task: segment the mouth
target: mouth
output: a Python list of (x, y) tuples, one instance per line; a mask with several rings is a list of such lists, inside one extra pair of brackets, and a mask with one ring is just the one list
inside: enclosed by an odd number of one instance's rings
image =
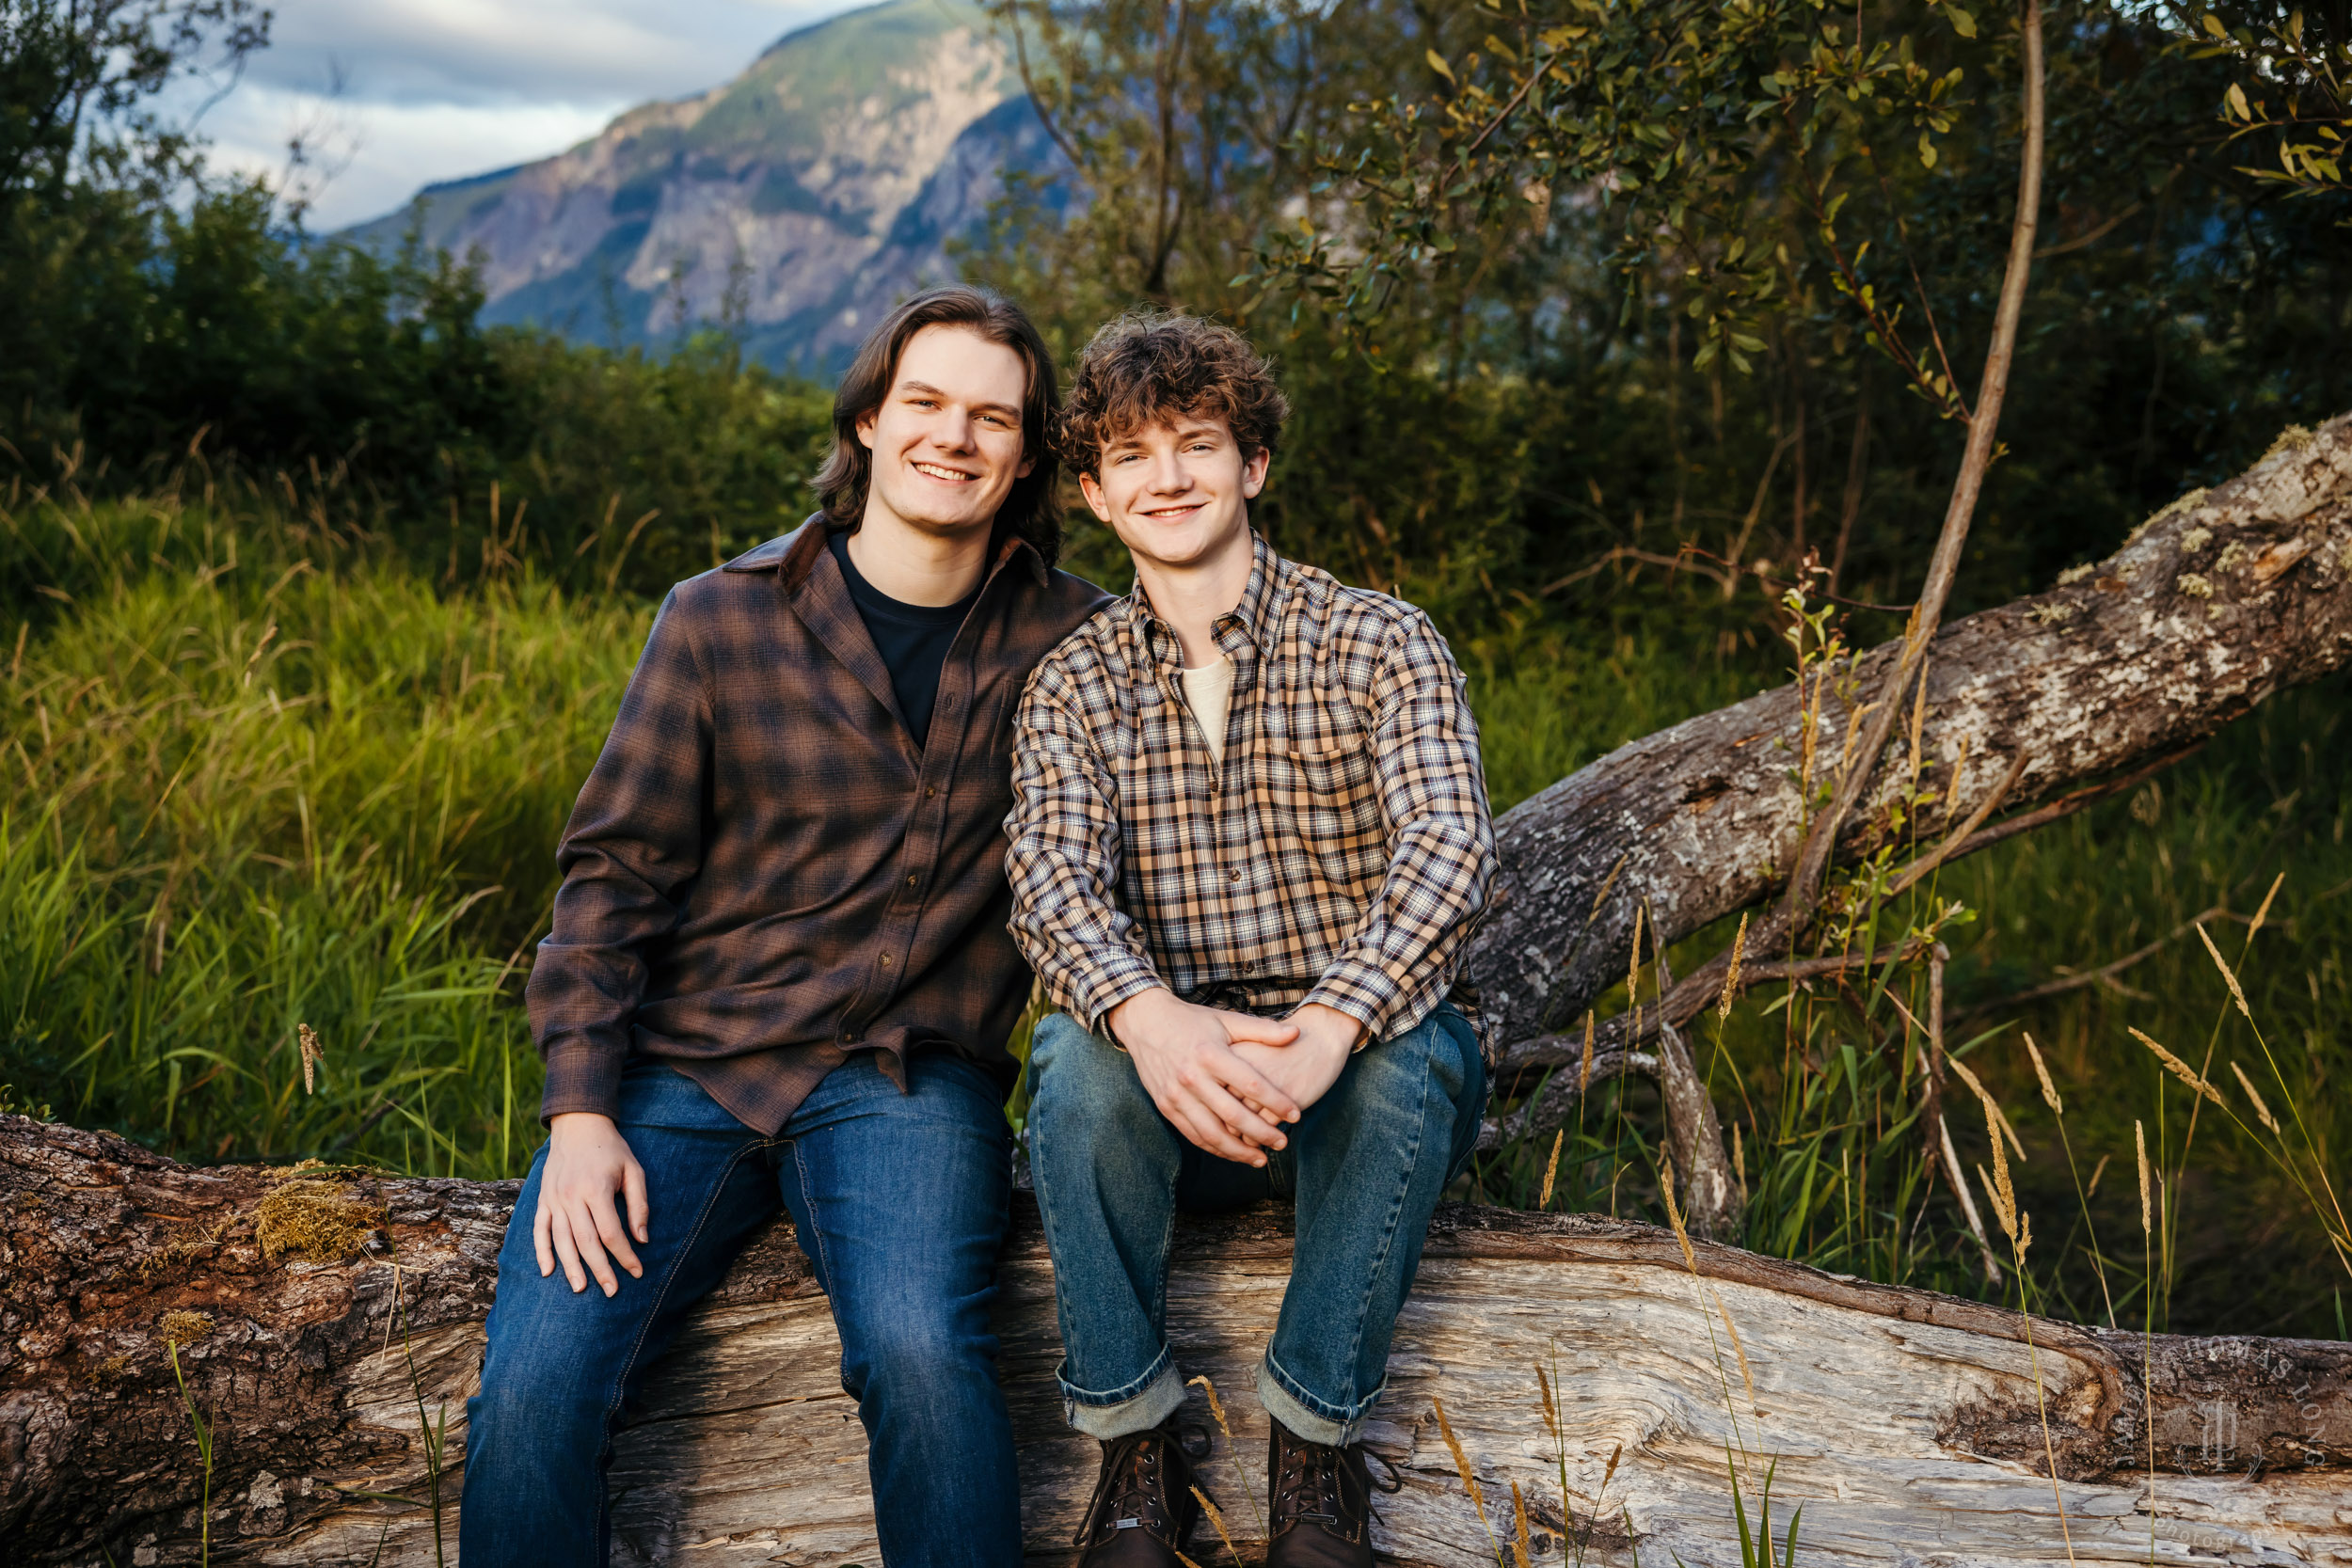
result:
[(948, 483), (962, 484), (977, 483), (979, 475), (924, 461), (916, 460), (911, 465), (915, 470), (934, 480)]
[(1195, 501), (1172, 505), (1142, 509), (1139, 515), (1148, 519), (1162, 522), (1179, 522), (1196, 515), (1206, 509), (1207, 501)]

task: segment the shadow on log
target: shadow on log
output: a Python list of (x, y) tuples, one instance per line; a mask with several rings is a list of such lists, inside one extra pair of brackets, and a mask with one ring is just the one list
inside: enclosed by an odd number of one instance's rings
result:
[[(1769, 1463), (1780, 1518), (1802, 1501), (1807, 1562), (2018, 1564), (2066, 1560), (2046, 1453), (2054, 1454), (2074, 1554), (2086, 1560), (2143, 1560), (2151, 1533), (2166, 1563), (2352, 1561), (2352, 1344), (2097, 1333), (2016, 1313), (1699, 1244), (1694, 1278), (1671, 1233), (1606, 1219), (1448, 1206), (1437, 1218), (1369, 1441), (1403, 1469), (1404, 1491), (1380, 1501), (1379, 1546), (1393, 1561), (1468, 1568), (1496, 1560), (1432, 1415), (1442, 1399), (1502, 1535), (1516, 1481), (1543, 1561), (1585, 1560), (1738, 1564), (1726, 1454), (1749, 1493)], [(448, 1416), (437, 1522), (453, 1560), (465, 1420), (513, 1184), (180, 1165), (107, 1134), (0, 1117), (0, 1536), (14, 1562), (148, 1565), (196, 1560), (201, 1473), (162, 1341), (171, 1313), (194, 1399), (215, 1421), (213, 1550), (221, 1562), (421, 1564), (437, 1560), (428, 1428)], [(619, 1441), (613, 1473), (617, 1563), (875, 1563), (856, 1411), (838, 1386), (833, 1324), (786, 1224), (757, 1241), (655, 1371), (647, 1403)], [(1180, 1229), (1169, 1315), (1184, 1370), (1215, 1379), (1238, 1427), (1205, 1472), (1237, 1530), (1263, 1486), (1263, 1419), (1248, 1389), (1288, 1273), (1288, 1213), (1266, 1209), (1189, 1223)], [(1035, 1560), (1063, 1561), (1095, 1450), (1060, 1422), (1050, 1262), (1025, 1200), (1007, 1257), (998, 1320)], [(1557, 1393), (1557, 1436), (1536, 1391), (1540, 1365)], [(1195, 1560), (1222, 1557), (1204, 1531)]]

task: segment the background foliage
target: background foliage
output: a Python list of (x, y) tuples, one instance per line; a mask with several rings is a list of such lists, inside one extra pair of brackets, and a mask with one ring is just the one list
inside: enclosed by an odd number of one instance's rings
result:
[[(552, 844), (662, 588), (800, 520), (830, 398), (751, 363), (724, 319), (625, 355), (481, 323), (464, 258), (361, 252), (310, 237), (265, 187), (207, 176), (197, 148), (140, 113), (157, 82), (262, 46), (254, 18), (230, 4), (105, 10), (162, 52), (58, 53), (59, 4), (0, 0), (0, 78), (58, 82), (72, 127), (0, 122), (0, 1100), (127, 1132), (189, 1159), (364, 1157), (459, 1175), (515, 1172), (537, 1141), (537, 1076), (517, 998), (551, 889)], [(1051, 183), (1015, 182), (960, 263), (1032, 304), (1065, 358), (1106, 314), (1146, 302), (1221, 314), (1275, 354), (1298, 413), (1256, 519), (1284, 549), (1429, 606), (1470, 669), (1499, 809), (1624, 741), (1787, 677), (1779, 591), (1813, 561), (1863, 643), (1893, 633), (1941, 513), (1960, 432), (1871, 339), (1853, 284), (1923, 356), (1937, 337), (1964, 383), (1981, 352), (2014, 183), (2016, 95), (2011, 19), (1938, 5), (1752, 7), (1770, 35), (1721, 67), (1747, 98), (1711, 120), (1682, 218), (1627, 198), (1663, 182), (1629, 151), (1571, 168), (1533, 121), (1498, 129), (1469, 188), (1434, 181), (1547, 56), (1564, 51), (1551, 132), (1583, 127), (1610, 71), (1625, 148), (1672, 160), (1682, 86), (1587, 41), (1667, 18), (1714, 29), (1740, 8), (1389, 3), (1006, 4), (1062, 161)], [(2329, 1151), (2344, 1089), (2346, 738), (2342, 681), (2282, 698), (2140, 793), (1962, 864), (1934, 891), (1976, 911), (1954, 935), (1953, 1007), (2030, 1153), (2019, 1178), (2044, 1239), (2030, 1274), (2037, 1300), (2087, 1320), (2337, 1335), (2344, 1276), (2300, 1190), (2246, 1132), (2208, 1120), (2186, 1144), (2186, 1096), (2122, 1030), (2253, 1059), (2193, 936), (2097, 984), (2014, 1006), (2004, 999), (2135, 952), (2202, 912), (2232, 957), (2274, 875), (2289, 873), (2244, 963), (2251, 999), (2297, 1103)], [(2352, 255), (2341, 190), (2247, 170), (2261, 127), (2227, 105), (2283, 12), (2219, 7), (2227, 48), (2196, 11), (2069, 3), (2051, 8), (2050, 196), (2004, 439), (1960, 582), (1961, 610), (2041, 587), (2180, 492), (2243, 467), (2281, 428), (2351, 407)], [(1922, 1180), (1906, 1037), (1836, 996), (1763, 994), (1698, 1041), (1753, 1191), (1747, 1243), (1841, 1269), (1979, 1294), (1994, 1290), (1949, 1194)], [(1940, 129), (1864, 103), (1806, 144), (1775, 117), (1742, 118), (1769, 71), (1884, 41), (1943, 88)], [(1553, 1202), (1658, 1217), (1655, 1097), (1635, 1085), (1597, 1094), (1566, 1137)], [(2139, 1257), (2133, 1121), (2146, 1121), (2168, 1176), (2164, 1234)], [(1488, 1200), (1534, 1202), (1549, 1146), (1504, 1148), (1473, 1178)], [(1114, 542), (1078, 515), (1071, 564), (1123, 587)], [(2020, 1052), (2031, 1029), (2066, 1095), (2065, 1144)], [(316, 1094), (304, 1092), (294, 1030), (310, 1022), (327, 1048)], [(2342, 7), (2300, 23), (2306, 52), (2343, 53)], [(1849, 193), (1832, 245), (1811, 195), (1827, 169)], [(1982, 1128), (1954, 1117), (1966, 1159), (1986, 1158)]]

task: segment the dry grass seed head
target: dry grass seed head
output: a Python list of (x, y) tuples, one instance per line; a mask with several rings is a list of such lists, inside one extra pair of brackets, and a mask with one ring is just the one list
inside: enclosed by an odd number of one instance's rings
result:
[(1188, 1380), (1188, 1386), (1197, 1386), (1203, 1389), (1214, 1418), (1230, 1444), (1234, 1439), (1223, 1406), (1212, 1381), (1205, 1375), (1198, 1375)]
[(2045, 1102), (2055, 1115), (2063, 1116), (2062, 1102), (2043, 1058), (2030, 1034), (2026, 1032), (2024, 1036), (2024, 1041), (2039, 1081)]
[(1555, 1138), (1542, 1182), (1538, 1203), (1538, 1210), (1548, 1209), (1551, 1199), (1565, 1135), (1565, 1127), (1555, 1132)]
[(1695, 1276), (1697, 1273), (1694, 1254), (1676, 1196), (1676, 1174), (1671, 1157), (1663, 1157), (1661, 1162), (1661, 1192), (1672, 1227), (1690, 1270)]
[(2183, 1083), (2221, 1109), (2226, 1110), (2226, 1103), (2216, 1089), (2183, 1060), (2135, 1026), (2127, 1026), (2127, 1031), (2153, 1053), (2167, 1069)]
[(1467, 1493), (1484, 1519), (1483, 1492), (1472, 1470), (1465, 1449), (1452, 1428), (1444, 1411), (1441, 1400), (1433, 1400), (1433, 1408), (1439, 1423), (1441, 1434), (1453, 1458)]
[(2213, 960), (2221, 973), (2241, 1013), (2251, 1022), (2250, 1008), (2237, 978), (2231, 967), (2222, 957), (2201, 922), (2196, 924), (2195, 928)]
[(1743, 958), (1744, 941), (1749, 916), (1743, 911), (1731, 952), (1730, 963), (1717, 1006), (1719, 1023), (1727, 1020), (1738, 993)]
[(1519, 1484), (1515, 1478), (1510, 1483), (1513, 1497), (1515, 1528), (1511, 1544), (1515, 1568), (1533, 1568), (1530, 1554), (1532, 1539), (1528, 1511)]
[(298, 1023), (298, 1041), (306, 1095), (314, 1093), (316, 1067), (324, 1058), (324, 1053), (318, 1034), (309, 1023)]
[(1237, 1564), (1242, 1560), (1219, 1511), (1212, 1500), (1197, 1484), (1189, 1488), (1210, 1521), (1216, 1532)]
[(1580, 1085), (1580, 1095), (1589, 1090), (1594, 1064), (1596, 1034), (1596, 1018), (1593, 1011), (1588, 1010), (1585, 1027)]
[(2280, 1135), (2280, 1127), (2254, 1085), (2240, 1065), (2233, 1058), (2229, 1065), (2252, 1104), (2262, 1125), (2275, 1136)]
[(1994, 1098), (1970, 1069), (1956, 1057), (1947, 1057), (1947, 1065), (1980, 1101), (1986, 1112), (1988, 1122), (1995, 1131), (1996, 1137), (2004, 1133), (2019, 1163), (2026, 1163), (2026, 1154), (2012, 1127)]
[(255, 1235), (265, 1260), (283, 1253), (301, 1251), (321, 1263), (338, 1261), (353, 1254), (384, 1218), (383, 1207), (350, 1196), (334, 1181), (295, 1180), (282, 1182), (263, 1196), (257, 1212)]
[(2277, 895), (2282, 886), (2286, 873), (2281, 871), (2277, 874), (2265, 897), (2249, 926), (2248, 934), (2249, 942), (2262, 929)]
[(2019, 1215), (2007, 1153), (2001, 1135), (1996, 1108), (1988, 1101), (1986, 1104), (1986, 1117), (1994, 1164), (1994, 1178), (1987, 1185), (1992, 1196), (1997, 1219), (2004, 1233), (2019, 1250), (2024, 1250), (2020, 1241)]
[(1750, 1364), (1744, 1351), (1744, 1346), (1719, 1291), (1710, 1284), (1708, 1288), (1726, 1334), (1731, 1340), (1748, 1394), (1752, 1412), (1761, 1420), (1763, 1416)]
[(2151, 1175), (2143, 1122), (2135, 1120), (2135, 1130), (2141, 1220), (2144, 1235), (2153, 1233), (2153, 1207)]
[(1543, 1413), (1548, 1431), (1556, 1442), (1561, 1438), (1557, 1403), (1542, 1366), (1538, 1364), (1535, 1368)]
[(1637, 905), (1629, 965), (1629, 1008), (1632, 1026), (1628, 1035), (1629, 1041), (1638, 1028), (1640, 999), (1640, 983), (1642, 941), (1645, 913), (1645, 906)]

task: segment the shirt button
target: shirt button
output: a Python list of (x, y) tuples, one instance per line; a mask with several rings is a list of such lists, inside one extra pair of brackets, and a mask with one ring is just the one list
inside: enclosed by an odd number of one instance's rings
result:
[(1234, 882), (1238, 882), (1242, 880), (1243, 873), (1237, 869), (1232, 871), (1229, 875), (1229, 880)]
[(880, 962), (882, 967), (889, 967), (891, 960), (890, 954), (884, 953), (880, 957)]
[(848, 1044), (857, 1044), (860, 1037), (854, 1031), (844, 1035), (844, 1042)]
[(906, 879), (908, 887), (913, 888), (917, 886), (919, 879), (917, 875), (914, 874), (910, 874)]
[(927, 799), (935, 797), (937, 792), (936, 786), (926, 786), (925, 795)]

